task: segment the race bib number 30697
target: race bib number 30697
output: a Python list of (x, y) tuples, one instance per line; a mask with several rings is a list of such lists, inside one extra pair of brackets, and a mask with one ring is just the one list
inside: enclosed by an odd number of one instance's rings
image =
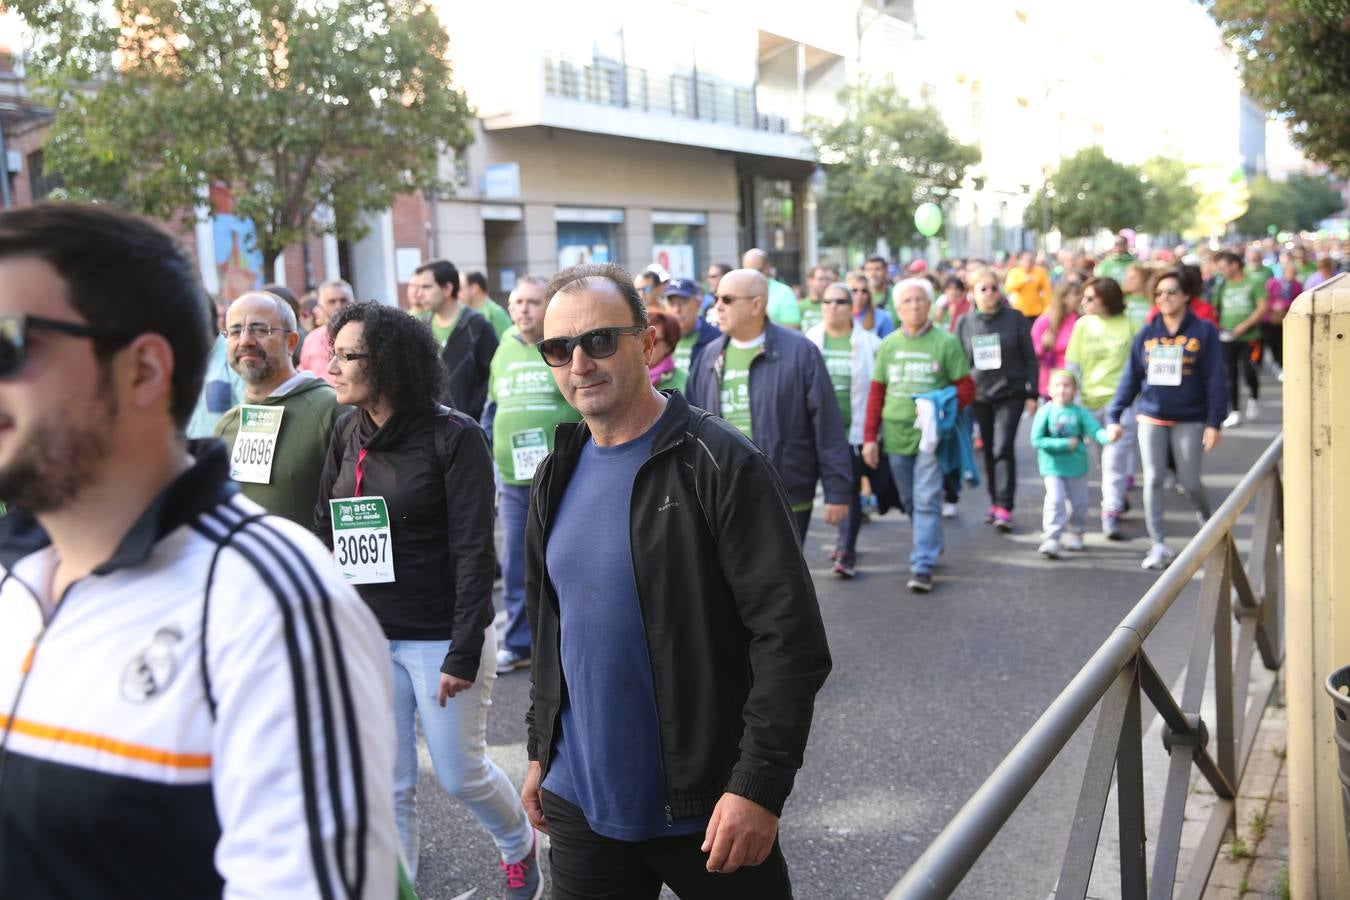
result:
[(235, 481), (262, 484), (269, 484), (284, 409), (280, 407), (243, 405), (240, 409), (240, 425), (230, 458), (230, 475)]
[(382, 496), (330, 499), (334, 559), (346, 580), (354, 584), (386, 583), (395, 581), (390, 525), (386, 501)]

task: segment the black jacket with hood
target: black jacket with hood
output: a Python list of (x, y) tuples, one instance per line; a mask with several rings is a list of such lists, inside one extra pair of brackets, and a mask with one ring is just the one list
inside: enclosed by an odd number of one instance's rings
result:
[[(461, 310), (457, 321), (440, 354), (447, 374), (446, 391), (439, 399), (445, 405), (465, 413), (477, 422), (481, 418), (487, 398), (491, 362), (499, 343), (495, 330), (486, 317), (461, 303)], [(433, 313), (422, 313), (418, 319), (429, 324)]]
[[(985, 313), (974, 307), (958, 320), (955, 335), (961, 343), (972, 368), (970, 374), (976, 386), (976, 402), (992, 403), (1038, 398), (1039, 363), (1030, 333), (1030, 326), (1025, 316), (1005, 303), (1001, 303), (994, 313)], [(996, 333), (1000, 339), (1000, 368), (979, 371), (974, 368), (973, 337)]]
[(354, 497), (357, 462), (363, 448), (361, 496), (383, 496), (388, 508), (396, 581), (356, 586), (390, 640), (454, 641), (440, 671), (471, 681), (476, 680), (486, 626), (493, 620), (492, 590), (494, 575), (494, 474), (491, 452), (482, 428), (463, 414), (440, 406), (415, 415), (395, 413), (379, 428), (364, 410), (353, 410), (335, 422), (315, 508), (315, 534), (332, 549), (330, 499)]
[[(650, 457), (640, 467), (632, 485), (629, 527), (635, 578), (652, 672), (666, 782), (668, 819), (708, 815), (724, 792), (738, 793), (779, 815), (802, 763), (816, 696), (830, 670), (831, 660), (810, 573), (806, 568), (781, 480), (765, 455), (732, 426), (688, 403), (678, 392), (666, 392), (667, 406), (657, 424)], [(526, 527), (526, 602), (534, 639), (530, 709), (527, 714), (528, 755), (547, 772), (566, 687), (561, 666), (559, 601), (547, 572), (545, 554), (551, 526), (590, 433), (584, 422), (558, 425), (554, 451), (536, 471)]]

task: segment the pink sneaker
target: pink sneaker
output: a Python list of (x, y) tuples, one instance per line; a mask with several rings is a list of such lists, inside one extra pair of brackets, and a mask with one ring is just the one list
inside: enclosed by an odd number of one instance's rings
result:
[(1008, 533), (1012, 531), (1011, 512), (1001, 507), (995, 507), (993, 511), (995, 528), (1002, 533)]

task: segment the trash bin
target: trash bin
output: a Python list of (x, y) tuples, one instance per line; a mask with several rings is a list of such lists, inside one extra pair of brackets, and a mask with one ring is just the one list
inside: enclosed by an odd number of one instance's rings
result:
[(1335, 723), (1335, 738), (1338, 749), (1339, 763), (1339, 775), (1343, 805), (1343, 814), (1347, 827), (1347, 846), (1350, 847), (1350, 665), (1334, 671), (1327, 679), (1326, 688), (1334, 703)]

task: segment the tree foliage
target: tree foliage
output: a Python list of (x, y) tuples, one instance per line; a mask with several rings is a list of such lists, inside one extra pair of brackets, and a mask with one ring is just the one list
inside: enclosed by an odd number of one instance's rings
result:
[[(0, 0), (23, 17), (36, 38), (28, 63), (57, 112), (46, 152), (48, 167), (62, 175), (73, 197), (108, 200), (165, 219), (200, 204), (207, 184), (222, 181), (236, 190), (236, 215), (253, 221), (267, 272), (280, 252), (312, 230), (359, 238), (359, 213), (385, 209), (401, 191), (434, 187), (441, 149), (466, 146), (472, 114), (464, 95), (452, 86), (447, 34), (426, 0), (114, 0), (110, 4), (64, 0)], [(325, 207), (333, 214), (314, 218)]]
[(1319, 221), (1341, 210), (1343, 203), (1341, 195), (1333, 189), (1326, 179), (1307, 175), (1293, 175), (1287, 181), (1278, 182), (1261, 175), (1251, 181), (1247, 212), (1233, 223), (1239, 233), (1249, 236), (1265, 235), (1272, 225), (1279, 231), (1304, 231), (1314, 229)]
[(1199, 193), (1190, 183), (1191, 175), (1187, 166), (1176, 158), (1158, 156), (1147, 160), (1141, 168), (1144, 179), (1144, 208), (1137, 229), (1155, 235), (1184, 233), (1191, 229), (1195, 221), (1200, 198)]
[(1063, 161), (1026, 211), (1023, 224), (1029, 229), (1040, 230), (1042, 226), (1042, 203), (1048, 203), (1050, 223), (1067, 238), (1089, 235), (1101, 229), (1116, 231), (1126, 228), (1138, 228), (1145, 215), (1147, 191), (1139, 169), (1110, 159), (1099, 147), (1090, 147)]
[(1233, 47), (1246, 91), (1267, 109), (1290, 122), (1292, 137), (1308, 156), (1341, 172), (1350, 174), (1350, 0), (1207, 0), (1208, 10)]
[(840, 101), (847, 113), (838, 122), (815, 120), (809, 124), (808, 133), (815, 146), (818, 159), (828, 172), (824, 195), (818, 199), (823, 243), (871, 245), (883, 237), (895, 247), (911, 243), (917, 233), (913, 222), (916, 206), (929, 200), (941, 205), (949, 193), (960, 186), (969, 168), (980, 161), (980, 150), (953, 139), (934, 110), (912, 107), (892, 84), (888, 82), (877, 85), (865, 85), (840, 91)]

